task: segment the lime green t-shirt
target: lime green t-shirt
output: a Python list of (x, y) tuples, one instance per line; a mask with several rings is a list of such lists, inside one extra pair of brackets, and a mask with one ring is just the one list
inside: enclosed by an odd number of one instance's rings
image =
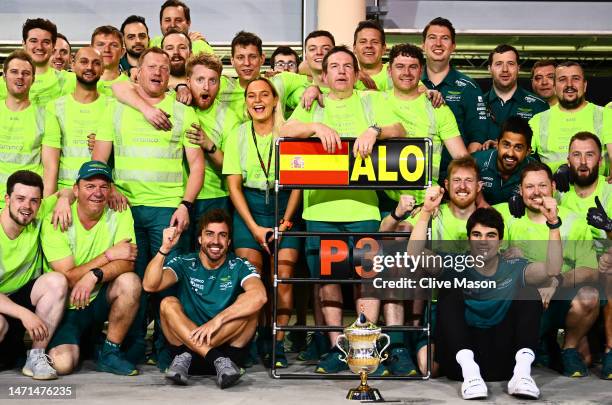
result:
[(43, 106), (31, 104), (22, 111), (13, 111), (8, 108), (4, 99), (0, 104), (0, 193), (1, 197), (0, 208), (5, 206), (4, 197), (6, 190), (6, 181), (11, 174), (18, 170), (30, 170), (42, 176), (43, 171), (41, 155), (41, 147), (44, 135), (45, 119), (45, 110)]
[(57, 201), (57, 196), (51, 196), (42, 200), (36, 218), (22, 230), (22, 232), (14, 239), (10, 239), (6, 234), (2, 226), (0, 226), (0, 293), (5, 294), (9, 294), (18, 290), (32, 279), (37, 277), (42, 274), (43, 253), (40, 246), (39, 237), (44, 220), (53, 209)]
[[(74, 73), (66, 71), (57, 71), (51, 67), (44, 74), (36, 74), (35, 79), (30, 89), (29, 96), (29, 100), (34, 104), (41, 105), (45, 105), (50, 101), (59, 97), (60, 95), (65, 94), (70, 78)], [(3, 100), (7, 98), (7, 91), (6, 84), (3, 77), (0, 77), (0, 100)]]
[(300, 103), (303, 92), (311, 83), (309, 81), (307, 76), (289, 72), (281, 72), (270, 79), (278, 93), (281, 106), (283, 109), (284, 117), (288, 118), (295, 109)]
[[(303, 218), (307, 220), (331, 222), (350, 222), (370, 220), (380, 220), (380, 213), (378, 209), (378, 199), (375, 192), (371, 190), (304, 190), (304, 203)], [(335, 100), (327, 96), (323, 99), (325, 107), (321, 107), (316, 102), (308, 112), (301, 105), (296, 108), (290, 119), (305, 123), (320, 122), (335, 130), (341, 137), (356, 138), (362, 134), (368, 127), (376, 122), (373, 111), (367, 105), (366, 96), (367, 92), (355, 91), (350, 97), (340, 100)]]
[[(374, 75), (371, 75), (372, 80), (375, 82), (378, 91), (385, 91), (393, 89), (393, 82), (391, 77), (388, 73), (388, 63), (383, 63), (381, 71)], [(360, 90), (368, 90), (362, 81), (358, 80), (355, 84), (355, 89)]]
[[(465, 241), (468, 239), (467, 234), (467, 220), (457, 218), (453, 213), (448, 204), (442, 204), (439, 209), (438, 214), (432, 218), (431, 233), (432, 240), (441, 241)], [(405, 220), (414, 226), (418, 220), (418, 214), (413, 217), (409, 217)], [(467, 246), (464, 242), (460, 250), (461, 253), (466, 250)]]
[[(215, 100), (213, 104), (207, 110), (195, 109), (200, 124), (209, 138), (213, 141), (217, 148), (225, 153), (227, 138), (234, 132), (239, 120), (232, 110), (226, 105), (222, 104)], [(224, 197), (228, 195), (227, 187), (222, 176), (222, 168), (216, 168), (205, 153), (206, 162), (204, 176), (204, 183), (202, 189), (196, 199), (209, 199), (213, 198)]]
[(221, 75), (219, 91), (217, 97), (217, 99), (221, 104), (226, 105), (232, 110), (239, 119), (239, 123), (243, 123), (250, 120), (246, 111), (245, 94), (244, 96), (245, 89), (240, 86), (239, 79), (222, 76)]
[(94, 102), (83, 104), (76, 101), (72, 94), (62, 96), (48, 104), (46, 110), (44, 145), (60, 149), (60, 159), (58, 177), (58, 188), (60, 189), (72, 187), (82, 164), (92, 159), (88, 146), (88, 135), (97, 132), (100, 120), (109, 101), (107, 96), (99, 96)]
[[(73, 256), (75, 266), (86, 264), (123, 239), (131, 239), (131, 243), (136, 243), (133, 218), (129, 208), (121, 212), (112, 210), (106, 206), (98, 222), (89, 230), (85, 229), (81, 223), (77, 212), (78, 202), (74, 201), (71, 207), (73, 222), (71, 226), (64, 232), (59, 229), (55, 229), (51, 223), (50, 213), (46, 217), (42, 226), (41, 237), (41, 245), (46, 259), (50, 263)], [(96, 297), (99, 290), (99, 285), (91, 295), (90, 302)]]
[[(432, 167), (434, 184), (438, 181), (442, 152), (444, 141), (461, 136), (452, 110), (445, 105), (435, 109), (424, 93), (413, 100), (401, 100), (393, 94), (393, 90), (386, 92), (370, 92), (371, 102), (376, 117), (382, 117), (378, 125), (389, 125), (397, 122), (401, 123), (406, 131), (406, 137), (418, 137), (431, 139), (433, 144)], [(417, 203), (422, 203), (425, 193), (424, 189), (411, 192), (392, 190), (386, 192), (391, 198), (398, 201), (401, 194), (410, 194), (416, 197)]]
[(96, 140), (113, 142), (115, 165), (115, 184), (128, 199), (133, 206), (168, 207), (177, 207), (184, 194), (183, 169), (184, 148), (199, 148), (199, 146), (190, 143), (185, 134), (198, 119), (193, 109), (177, 101), (175, 97), (166, 95), (162, 101), (154, 106), (169, 114), (173, 129), (169, 131), (157, 130), (145, 119), (139, 111), (112, 99), (105, 110), (98, 131)]
[[(548, 164), (554, 173), (560, 165), (566, 163), (569, 150), (569, 143), (572, 136), (581, 131), (588, 131), (597, 135), (602, 142), (605, 152), (607, 143), (612, 142), (612, 110), (588, 102), (585, 107), (576, 112), (561, 111), (559, 104), (553, 106), (548, 110), (535, 115), (528, 121), (533, 131), (532, 150), (538, 153), (542, 162)], [(601, 174), (607, 173), (608, 159), (604, 158)]]
[[(192, 54), (196, 55), (203, 53), (208, 53), (214, 55), (214, 51), (212, 47), (205, 41), (201, 39), (192, 42)], [(164, 36), (156, 36), (151, 38), (149, 43), (149, 47), (153, 47), (155, 46), (161, 48), (161, 43)]]
[[(597, 182), (596, 190), (590, 196), (583, 198), (579, 197), (575, 190), (573, 185), (570, 186), (570, 190), (567, 192), (558, 194), (558, 200), (560, 205), (566, 208), (570, 211), (576, 213), (583, 218), (585, 219), (589, 208), (596, 207), (595, 198), (597, 195), (608, 216), (612, 213), (612, 185), (608, 184), (605, 177), (599, 175)], [(593, 239), (607, 239), (605, 231), (598, 229), (594, 227), (590, 227)]]
[[(243, 178), (243, 186), (261, 190), (271, 189), (275, 179), (275, 160), (274, 151), (275, 143), (272, 133), (263, 135), (256, 134), (255, 139), (257, 144), (254, 142), (251, 130), (252, 122), (249, 121), (236, 127), (227, 139), (222, 171), (223, 175), (240, 174)], [(257, 153), (257, 150), (267, 171), (268, 165), (268, 161), (270, 161), (270, 168), (266, 177), (260, 163)]]
[[(108, 96), (114, 96), (112, 89), (112, 84), (119, 82), (130, 81), (130, 78), (125, 74), (120, 74), (118, 77), (112, 80), (99, 80), (96, 87), (98, 91), (101, 95)], [(64, 95), (69, 94), (73, 94), (76, 88), (76, 81), (77, 83), (76, 75), (72, 72), (66, 72), (67, 78), (62, 93)]]
[[(561, 205), (558, 209), (559, 218), (562, 218), (562, 224), (560, 229), (564, 259), (562, 273), (580, 267), (598, 268), (597, 259), (590, 230), (586, 220)], [(493, 206), (502, 214), (504, 221), (504, 239), (512, 246), (520, 248), (527, 259), (532, 262), (546, 262), (547, 252), (547, 242), (549, 238), (549, 229), (545, 223), (537, 223), (532, 221), (527, 214), (520, 218), (516, 218), (510, 214), (507, 202)]]

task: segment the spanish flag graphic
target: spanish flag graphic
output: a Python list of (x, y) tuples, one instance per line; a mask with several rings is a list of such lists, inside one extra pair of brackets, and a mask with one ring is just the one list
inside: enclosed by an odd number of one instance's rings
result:
[(342, 141), (342, 148), (332, 153), (326, 152), (320, 142), (296, 141), (298, 142), (281, 142), (279, 148), (279, 181), (281, 185), (349, 185), (349, 156), (351, 152), (351, 147), (348, 141)]

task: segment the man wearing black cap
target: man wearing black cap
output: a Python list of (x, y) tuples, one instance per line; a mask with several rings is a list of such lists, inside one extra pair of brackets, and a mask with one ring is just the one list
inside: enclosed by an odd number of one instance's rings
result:
[(120, 212), (111, 210), (108, 206), (108, 197), (111, 189), (112, 173), (108, 165), (98, 161), (88, 161), (81, 166), (73, 190), (77, 198), (71, 209), (73, 222), (66, 232), (54, 229), (49, 220), (44, 221), (41, 238), (43, 251), (52, 269), (65, 275), (71, 290), (68, 302), (69, 308), (49, 345), (51, 349), (49, 353), (58, 374), (69, 374), (76, 366), (79, 359), (79, 345), (82, 334), (92, 325), (101, 324), (108, 320), (108, 332), (97, 362), (97, 370), (122, 375), (137, 375), (139, 370), (125, 358), (120, 347), (137, 312), (141, 289), (140, 280), (133, 270), (137, 252), (135, 241), (133, 219), (129, 209)]

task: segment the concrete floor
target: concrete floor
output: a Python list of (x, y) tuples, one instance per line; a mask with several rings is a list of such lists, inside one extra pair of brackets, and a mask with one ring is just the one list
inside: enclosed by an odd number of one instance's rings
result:
[[(351, 403), (344, 399), (348, 389), (358, 385), (358, 380), (307, 380), (271, 379), (261, 364), (249, 369), (238, 385), (222, 391), (216, 387), (211, 377), (192, 377), (188, 386), (184, 387), (170, 385), (154, 366), (142, 366), (140, 376), (124, 377), (96, 372), (92, 362), (86, 361), (78, 373), (50, 382), (45, 385), (71, 385), (77, 394), (72, 403), (116, 405), (139, 403), (171, 405), (195, 403), (205, 405), (297, 404), (346, 404)], [(580, 379), (569, 379), (549, 370), (535, 369), (534, 377), (542, 392), (540, 403), (553, 404), (612, 404), (612, 382), (599, 379), (594, 369), (591, 376)], [(459, 398), (459, 383), (442, 378), (428, 381), (370, 381), (370, 385), (379, 389), (387, 403), (398, 404), (437, 404), (462, 402)], [(0, 403), (16, 403), (8, 397), (9, 386), (33, 385), (33, 380), (16, 371), (0, 372)], [(489, 383), (489, 399), (479, 403), (524, 403), (533, 401), (518, 400), (505, 393), (506, 383)], [(67, 400), (48, 399), (35, 401), (31, 396), (26, 403), (65, 404)], [(300, 365), (290, 367), (291, 372), (310, 372), (313, 368)]]

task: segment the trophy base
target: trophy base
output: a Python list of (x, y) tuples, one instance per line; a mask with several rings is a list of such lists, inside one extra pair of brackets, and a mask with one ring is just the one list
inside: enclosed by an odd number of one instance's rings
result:
[(345, 399), (351, 400), (366, 401), (384, 401), (384, 400), (380, 393), (378, 389), (367, 386), (364, 387), (360, 386), (354, 389), (350, 389)]

